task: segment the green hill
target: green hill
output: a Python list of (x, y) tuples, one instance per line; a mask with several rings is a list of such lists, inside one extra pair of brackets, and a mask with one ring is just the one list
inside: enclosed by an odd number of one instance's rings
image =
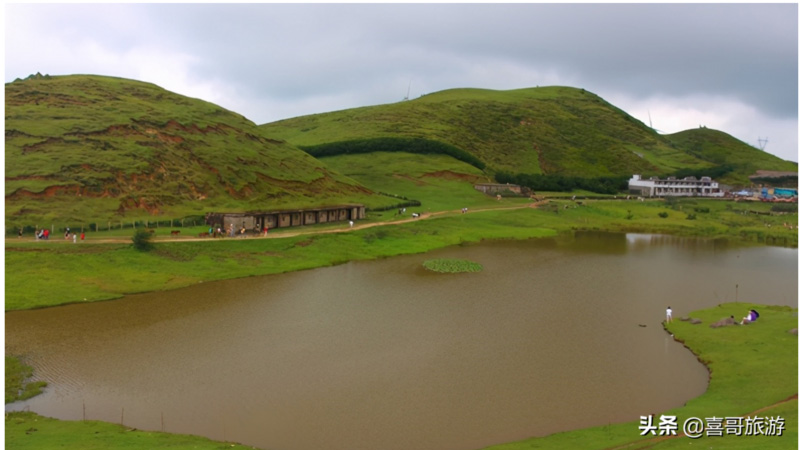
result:
[[(314, 155), (361, 152), (373, 142), (378, 150), (386, 151), (393, 139), (396, 143), (395, 150), (410, 146), (421, 148), (420, 153), (432, 152), (431, 147), (446, 146), (452, 154), (462, 152), (477, 159), (476, 167), (485, 166), (489, 174), (499, 171), (535, 174), (554, 174), (584, 177), (627, 175), (634, 173), (665, 175), (684, 169), (705, 169), (724, 164), (736, 164), (735, 171), (727, 176), (729, 181), (746, 179), (757, 168), (767, 170), (796, 170), (796, 164), (781, 160), (731, 138), (716, 144), (700, 144), (701, 150), (695, 150), (679, 135), (663, 136), (596, 95), (582, 89), (563, 87), (543, 87), (505, 91), (470, 89), (454, 89), (431, 94), (409, 101), (306, 116), (260, 125), (266, 135), (297, 145)], [(703, 143), (704, 133), (698, 135)], [(725, 155), (730, 148), (731, 158)]]
[(730, 175), (724, 175), (720, 178), (733, 184), (748, 184), (747, 176), (755, 174), (757, 170), (798, 171), (797, 163), (781, 160), (775, 156), (755, 148), (721, 131), (705, 128), (696, 128), (664, 136), (676, 146), (696, 157), (710, 162), (718, 166), (731, 170)]
[(32, 221), (54, 221), (58, 223), (89, 223), (94, 221), (199, 215), (212, 210), (253, 210), (369, 201), (377, 196), (355, 181), (333, 171), (306, 153), (287, 143), (265, 138), (256, 125), (242, 116), (210, 103), (178, 95), (148, 83), (109, 77), (74, 75), (56, 77), (38, 76), (6, 84), (5, 167), (6, 224), (33, 225)]
[[(351, 172), (348, 165), (339, 165), (339, 172), (317, 157), (369, 152), (443, 154), (461, 161), (452, 169), (459, 180), (477, 177), (484, 179), (497, 173), (554, 174), (581, 177), (619, 176), (632, 174), (663, 175), (695, 170), (729, 183), (744, 184), (756, 170), (797, 171), (797, 164), (783, 161), (717, 131), (702, 128), (664, 136), (583, 88), (549, 87), (502, 91), (457, 88), (402, 102), (306, 116), (258, 126), (242, 116), (210, 103), (176, 94), (151, 84), (118, 78), (84, 75), (50, 77), (37, 75), (6, 84), (5, 161), (6, 227), (54, 223), (69, 224), (194, 216), (216, 210), (239, 211), (299, 207), (358, 202), (373, 207), (390, 205), (393, 200), (372, 192), (398, 189), (381, 181), (392, 180), (401, 161), (382, 155), (381, 178)], [(425, 174), (448, 173), (437, 166), (446, 162), (437, 160), (436, 167), (413, 169)]]

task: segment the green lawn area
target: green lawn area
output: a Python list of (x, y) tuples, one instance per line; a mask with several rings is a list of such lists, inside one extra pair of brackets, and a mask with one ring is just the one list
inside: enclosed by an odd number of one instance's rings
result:
[(422, 202), (422, 207), (412, 208), (407, 212), (424, 212), (448, 210), (459, 210), (464, 207), (473, 208), (497, 203), (495, 198), (484, 194), (474, 189), (473, 184), (491, 182), (479, 169), (446, 155), (423, 155), (407, 153), (396, 153), (377, 152), (366, 154), (344, 155), (321, 158), (322, 162), (338, 172), (357, 180), (365, 186), (378, 192), (395, 195), (399, 195)]
[(96, 421), (64, 421), (48, 418), (29, 412), (8, 413), (5, 420), (5, 449), (29, 449), (33, 450), (52, 449), (98, 450), (103, 449), (199, 449), (204, 450), (245, 449), (253, 447), (215, 441), (197, 436), (135, 430), (120, 425)]

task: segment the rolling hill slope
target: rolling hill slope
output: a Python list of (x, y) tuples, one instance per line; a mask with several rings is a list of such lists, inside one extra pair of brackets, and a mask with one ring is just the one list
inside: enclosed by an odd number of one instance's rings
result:
[(696, 128), (664, 136), (675, 145), (690, 154), (719, 166), (730, 167), (732, 171), (731, 175), (721, 177), (737, 184), (747, 185), (747, 176), (755, 174), (757, 170), (791, 171), (797, 172), (797, 164), (789, 161), (783, 161), (770, 154), (755, 148), (721, 131), (705, 128)]
[(110, 77), (74, 75), (57, 77), (39, 76), (6, 84), (5, 161), (6, 223), (26, 224), (33, 220), (80, 221), (131, 219), (157, 216), (176, 217), (199, 214), (213, 210), (244, 210), (295, 207), (363, 201), (376, 196), (354, 180), (330, 170), (317, 160), (287, 143), (265, 138), (256, 126), (242, 116), (206, 102), (181, 96), (147, 83)]
[[(589, 177), (642, 173), (655, 175), (672, 173), (680, 169), (703, 169), (730, 162), (711, 151), (689, 151), (686, 140), (679, 136), (662, 136), (631, 116), (588, 91), (566, 87), (542, 87), (507, 91), (472, 89), (454, 89), (427, 95), (411, 101), (299, 117), (259, 126), (268, 136), (288, 141), (314, 154), (330, 150), (333, 144), (357, 141), (362, 145), (370, 140), (383, 143), (388, 138), (432, 141), (452, 146), (478, 158), (491, 173), (498, 171), (538, 174), (554, 174)], [(722, 147), (735, 146), (735, 161), (753, 159), (754, 163), (740, 167), (728, 178), (745, 180), (751, 166), (773, 170), (796, 170), (796, 165), (759, 151), (731, 138)]]

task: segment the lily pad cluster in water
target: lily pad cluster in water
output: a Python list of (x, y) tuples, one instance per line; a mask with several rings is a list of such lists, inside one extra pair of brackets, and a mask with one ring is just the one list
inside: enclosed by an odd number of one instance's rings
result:
[(433, 260), (428, 260), (423, 263), (423, 267), (434, 272), (445, 273), (479, 272), (483, 269), (482, 265), (471, 261), (458, 259), (431, 259)]

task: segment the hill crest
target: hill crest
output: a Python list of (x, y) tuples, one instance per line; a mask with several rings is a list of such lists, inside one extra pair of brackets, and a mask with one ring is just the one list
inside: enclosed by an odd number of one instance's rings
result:
[[(550, 86), (502, 91), (472, 88), (450, 89), (429, 94), (408, 101), (311, 115), (260, 125), (265, 134), (304, 147), (343, 141), (389, 138), (411, 138), (432, 140), (456, 147), (476, 157), (486, 165), (489, 173), (500, 171), (536, 174), (553, 174), (588, 177), (615, 176), (636, 173), (663, 175), (686, 169), (700, 170), (722, 164), (702, 151), (689, 151), (680, 135), (661, 135), (637, 119), (585, 89), (562, 86)], [(735, 151), (753, 159), (753, 164), (738, 167), (727, 181), (746, 182), (747, 171), (756, 168), (768, 170), (796, 170), (796, 165), (760, 151), (734, 139), (725, 145), (734, 145)]]
[(6, 84), (6, 220), (31, 220), (57, 217), (62, 220), (105, 220), (128, 217), (200, 215), (211, 209), (253, 209), (285, 205), (310, 206), (368, 197), (373, 194), (355, 181), (332, 171), (302, 151), (282, 141), (266, 138), (254, 124), (242, 116), (210, 103), (169, 92), (153, 84), (118, 78), (89, 75), (37, 77)]

